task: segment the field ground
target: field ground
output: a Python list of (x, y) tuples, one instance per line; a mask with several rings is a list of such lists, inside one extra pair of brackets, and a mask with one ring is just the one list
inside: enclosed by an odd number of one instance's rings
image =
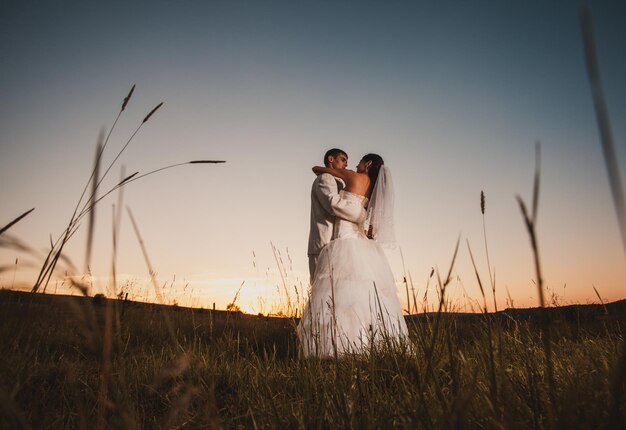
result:
[(363, 355), (326, 360), (298, 359), (294, 319), (246, 315), (234, 312), (214, 311), (109, 300), (2, 291), (0, 295), (0, 428), (384, 428), (616, 428), (626, 423), (626, 401), (615, 393), (623, 392), (624, 382), (616, 380), (615, 372), (626, 325), (626, 300), (604, 305), (586, 305), (547, 309), (512, 309), (488, 316), (473, 314), (425, 314), (407, 317), (412, 340), (402, 345), (388, 343)]

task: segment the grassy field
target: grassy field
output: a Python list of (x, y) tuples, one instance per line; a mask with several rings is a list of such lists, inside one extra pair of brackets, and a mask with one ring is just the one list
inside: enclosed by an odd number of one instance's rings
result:
[[(67, 264), (64, 248), (84, 221), (88, 235), (85, 268), (89, 268), (97, 203), (117, 191), (118, 202), (113, 224), (113, 281), (124, 186), (141, 178), (184, 165), (224, 163), (223, 160), (196, 160), (164, 166), (146, 173), (125, 175), (112, 187), (104, 189), (103, 180), (136, 135), (163, 103), (151, 109), (108, 165), (101, 165), (101, 158), (118, 121), (136, 89), (133, 85), (123, 102), (111, 129), (98, 140), (94, 166), (65, 230), (52, 242), (31, 293), (0, 290), (0, 429), (29, 428), (281, 428), (535, 428), (626, 428), (626, 351), (623, 328), (626, 323), (626, 301), (603, 305), (508, 310), (492, 314), (457, 314), (438, 312), (407, 317), (411, 339), (400, 345), (385, 344), (360, 355), (324, 360), (299, 358), (294, 319), (245, 315), (238, 312), (213, 311), (85, 297), (71, 297), (40, 294), (56, 275), (67, 278), (87, 296), (89, 288), (78, 280), (82, 272)], [(626, 247), (626, 207), (593, 38), (590, 13), (586, 7), (581, 9), (581, 24), (587, 69), (608, 176), (622, 241)], [(517, 197), (535, 257), (535, 279), (542, 308), (546, 303), (535, 228), (539, 189), (539, 145), (531, 206)], [(39, 253), (17, 239), (2, 236), (1, 246), (39, 257)], [(495, 280), (490, 276), (485, 288), (474, 265), (485, 308), (489, 286), (495, 299)], [(150, 273), (154, 273), (132, 213), (128, 211)], [(35, 209), (30, 209), (0, 228), (1, 235)], [(485, 217), (485, 199), (480, 192), (486, 255), (489, 266)], [(446, 282), (440, 282), (441, 299), (454, 264), (454, 257)]]
[[(1, 350), (0, 355), (0, 428), (384, 428), (614, 428), (626, 422), (626, 403), (611, 396), (616, 384), (611, 372), (618, 359), (625, 321), (625, 301), (603, 306), (552, 309), (550, 315), (530, 310), (515, 310), (488, 315), (429, 314), (410, 317), (411, 341), (405, 345), (380, 348), (363, 355), (332, 360), (298, 359), (294, 320), (130, 302), (0, 291)], [(549, 381), (538, 320), (547, 315), (550, 323), (553, 373)]]

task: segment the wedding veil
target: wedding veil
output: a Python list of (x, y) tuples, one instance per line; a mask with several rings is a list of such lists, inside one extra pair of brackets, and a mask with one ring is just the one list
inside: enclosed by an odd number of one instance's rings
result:
[(394, 190), (390, 170), (386, 165), (382, 165), (379, 171), (378, 177), (370, 198), (367, 213), (367, 220), (370, 227), (372, 227), (372, 238), (382, 245), (392, 247), (396, 244), (394, 220), (393, 214), (394, 200)]

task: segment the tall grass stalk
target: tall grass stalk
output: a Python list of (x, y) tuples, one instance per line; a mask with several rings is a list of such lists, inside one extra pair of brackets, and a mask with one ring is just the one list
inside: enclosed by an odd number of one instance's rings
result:
[[(493, 339), (493, 328), (492, 319), (488, 314), (486, 297), (480, 276), (476, 265), (473, 256), (469, 242), (469, 240), (466, 240), (468, 250), (475, 273), (476, 278), (483, 298), (483, 313), (485, 317), (485, 322), (487, 326), (487, 342), (487, 349), (489, 352), (489, 364), (490, 386), (491, 399), (495, 410), (497, 411), (501, 411), (498, 393), (498, 388), (496, 374), (497, 371), (495, 362), (494, 353), (495, 345)], [(501, 353), (502, 344), (500, 340), (498, 349)], [(499, 364), (502, 366), (502, 359)]]
[(136, 87), (134, 84), (125, 98), (123, 99), (121, 107), (107, 135), (99, 149), (96, 153), (96, 160), (94, 164), (94, 168), (92, 170), (91, 175), (86, 184), (74, 210), (73, 216), (75, 216), (88, 188), (89, 184), (91, 183), (95, 184), (91, 190), (96, 189), (102, 180), (98, 176), (98, 172), (102, 155), (117, 124), (121, 116), (128, 104), (133, 94)]
[[(76, 229), (76, 215), (90, 183), (93, 181), (94, 185), (91, 192), (95, 191), (106, 174), (100, 179), (93, 179), (99, 170), (100, 162), (101, 157), (109, 141), (110, 136), (115, 128), (120, 117), (130, 100), (135, 88), (134, 84), (127, 96), (123, 100), (122, 105), (107, 136), (102, 145), (96, 153), (96, 160), (90, 176), (82, 191), (66, 229), (53, 245), (51, 245), (51, 249), (43, 264), (37, 279), (33, 287), (32, 292), (37, 292), (43, 282), (44, 284), (44, 290), (47, 285), (61, 256), (62, 249), (72, 236)], [(94, 198), (93, 193), (89, 200)]]
[(408, 314), (406, 315), (411, 314), (411, 297), (409, 293), (409, 286), (408, 282), (407, 275), (403, 253), (401, 248), (399, 248), (400, 253), (403, 272), (403, 283), (405, 287), (406, 296), (407, 304), (405, 311)]
[[(496, 275), (495, 266), (493, 269), (493, 277), (492, 274), (492, 270), (489, 257), (488, 244), (486, 230), (485, 211), (486, 213), (486, 197), (484, 191), (481, 190), (480, 200), (480, 204), (482, 219), (484, 244), (486, 256), (488, 272), (492, 291), (492, 295), (494, 307), (494, 312), (497, 313), (498, 309), (496, 297)], [(500, 325), (496, 323), (495, 326), (495, 331), (497, 336), (498, 346), (498, 356), (500, 369), (504, 369), (504, 364), (502, 344), (502, 334)], [(475, 266), (476, 275), (478, 275), (478, 273)]]
[[(588, 5), (582, 4), (580, 11), (580, 18), (582, 33), (586, 67), (595, 111), (597, 124), (600, 136), (600, 141), (604, 156), (609, 182), (624, 250), (626, 253), (626, 202), (613, 139), (613, 135), (607, 106), (604, 95), (594, 38), (591, 14)], [(619, 359), (613, 371), (613, 375), (611, 407), (611, 416), (612, 424), (619, 425), (619, 405), (624, 395), (626, 375), (626, 340), (623, 340)]]
[(482, 217), (483, 233), (485, 251), (486, 255), (487, 267), (489, 275), (490, 285), (492, 289), (493, 300), (494, 306), (494, 312), (498, 311), (495, 292), (496, 288), (495, 279), (495, 269), (492, 277), (492, 272), (489, 255), (488, 244), (486, 230), (485, 214), (486, 202), (486, 198), (484, 192), (485, 191), (481, 191), (480, 200), (480, 204)]
[(10, 222), (0, 229), (0, 235), (1, 235), (15, 224), (31, 213), (36, 208), (33, 208), (25, 212)]
[[(92, 207), (88, 214), (87, 240), (85, 256), (84, 271), (85, 273), (89, 270), (91, 258), (96, 213), (95, 207)], [(97, 195), (97, 183), (99, 178), (100, 162), (100, 158), (103, 148), (103, 144), (100, 137), (96, 149), (96, 158), (94, 162), (94, 175), (92, 179), (92, 186), (91, 195), (95, 199)]]
[[(164, 304), (164, 300), (159, 288), (156, 278), (156, 273), (151, 263), (142, 237), (136, 222), (129, 207), (127, 207), (127, 212), (131, 221), (137, 240), (139, 244), (147, 267), (149, 272), (150, 280), (156, 295), (157, 299), (160, 304)], [(173, 344), (181, 348), (173, 329), (172, 325), (167, 314), (164, 313), (163, 316), (166, 324), (167, 330)]]
[(461, 237), (459, 235), (455, 248), (448, 272), (445, 281), (442, 282), (438, 269), (436, 270), (438, 283), (440, 291), (440, 296), (438, 308), (432, 330), (430, 341), (426, 351), (427, 355), (426, 377), (431, 376), (433, 371), (434, 352), (438, 338), (438, 334), (441, 323), (442, 311), (443, 313), (445, 302), (445, 294), (446, 288), (451, 280), (452, 272), (455, 264)]
[[(106, 177), (119, 158), (133, 140), (143, 126), (147, 121), (163, 104), (162, 102), (150, 111), (150, 112), (139, 125), (127, 140), (123, 146), (118, 152), (114, 158), (109, 164), (107, 168), (102, 176), (96, 183), (95, 188), (98, 188), (101, 183)], [(83, 207), (84, 208), (88, 207), (90, 203), (94, 200), (95, 196), (92, 194)]]
[[(59, 260), (63, 260), (62, 252), (65, 246), (80, 227), (80, 223), (85, 216), (91, 216), (91, 221), (88, 232), (93, 232), (94, 210), (96, 204), (113, 192), (134, 181), (167, 169), (189, 164), (207, 164), (224, 163), (224, 161), (210, 160), (195, 160), (188, 162), (174, 164), (159, 168), (138, 176), (139, 172), (135, 172), (98, 197), (100, 187), (109, 172), (143, 126), (164, 103), (159, 104), (148, 113), (110, 163), (104, 173), (99, 177), (100, 160), (115, 126), (121, 114), (126, 107), (134, 91), (134, 85), (129, 94), (125, 97), (120, 111), (104, 142), (98, 145), (96, 160), (89, 179), (74, 210), (67, 227), (55, 242), (51, 242), (50, 250), (45, 258), (31, 292), (37, 292), (43, 285), (44, 291), (54, 273)], [(80, 206), (90, 182), (92, 186), (92, 190), (87, 200)], [(91, 239), (92, 233), (88, 233), (88, 246), (87, 261), (90, 257)]]
[[(97, 190), (101, 182), (117, 159), (114, 160), (101, 178), (97, 180), (94, 177), (99, 169), (100, 163), (100, 159), (108, 141), (122, 113), (126, 107), (134, 90), (134, 84), (129, 93), (123, 101), (122, 106), (101, 148), (97, 152), (96, 161), (90, 177), (85, 186), (77, 203), (66, 229), (53, 245), (43, 265), (31, 292), (37, 292), (42, 284), (46, 287), (61, 256), (62, 251), (64, 247), (77, 228), (77, 222), (76, 218), (78, 209), (92, 180), (95, 184), (92, 188), (92, 194), (83, 208), (91, 201), (95, 198), (93, 191)], [(136, 133), (136, 131), (128, 141), (120, 153), (120, 154), (130, 142)]]
[(413, 313), (417, 314), (419, 311), (418, 312), (417, 295), (416, 290), (414, 286), (414, 284), (411, 273), (412, 272), (408, 271), (408, 280), (412, 294), (413, 302)]
[(292, 307), (291, 298), (288, 287), (286, 270), (285, 265), (279, 252), (271, 241), (270, 243), (272, 250), (277, 266), (281, 279), (283, 288), (287, 302), (287, 316), (293, 316), (294, 311), (298, 309)]
[[(536, 229), (539, 193), (540, 173), (540, 144), (537, 142), (535, 146), (535, 170), (533, 190), (532, 214), (528, 213), (525, 203), (519, 195), (517, 199), (529, 236), (533, 255), (536, 274), (536, 282), (539, 295), (539, 304), (541, 308), (545, 308), (544, 288), (541, 267)], [(543, 336), (543, 347), (545, 358), (546, 374), (548, 382), (549, 394), (548, 409), (549, 419), (553, 424), (555, 410), (558, 406), (556, 400), (552, 354), (552, 343), (550, 327), (550, 322), (545, 313), (541, 313), (540, 317)]]

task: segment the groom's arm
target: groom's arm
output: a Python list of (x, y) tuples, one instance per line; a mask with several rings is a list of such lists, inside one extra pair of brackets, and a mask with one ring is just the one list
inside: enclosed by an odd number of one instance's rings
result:
[(331, 215), (353, 222), (359, 222), (363, 220), (366, 214), (365, 210), (361, 207), (351, 204), (341, 198), (337, 190), (337, 183), (333, 176), (329, 174), (321, 174), (319, 178), (320, 179), (318, 185), (315, 189), (316, 196), (322, 207)]

